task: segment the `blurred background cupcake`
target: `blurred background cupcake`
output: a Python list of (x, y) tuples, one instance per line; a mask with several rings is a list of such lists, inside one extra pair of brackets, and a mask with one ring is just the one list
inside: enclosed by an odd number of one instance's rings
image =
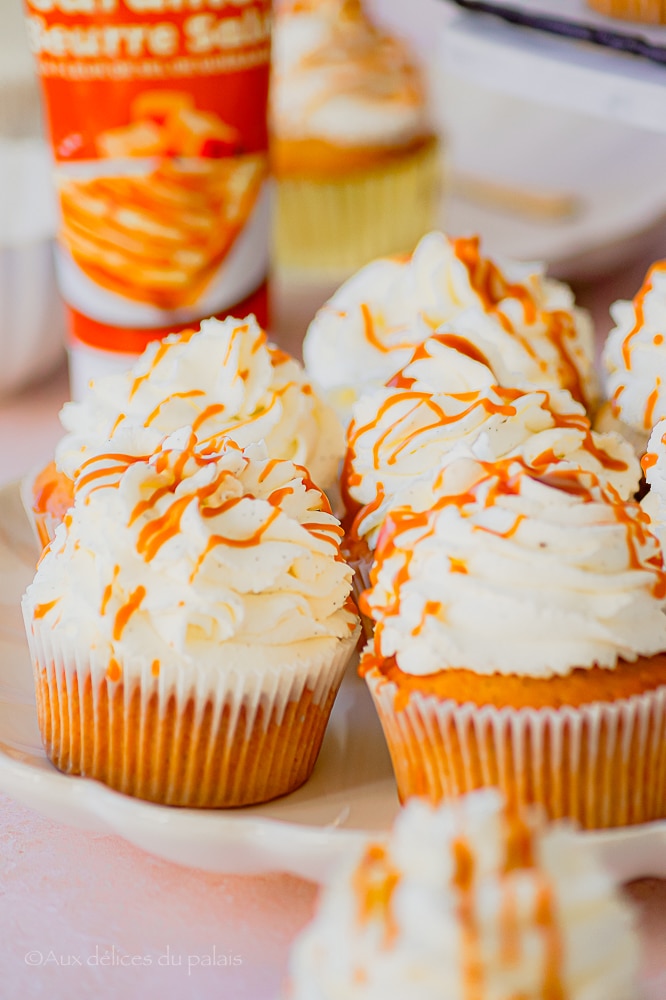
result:
[(601, 1000), (634, 1000), (638, 951), (634, 914), (620, 897), (592, 845), (565, 825), (546, 827), (504, 805), (498, 792), (487, 790), (435, 809), (422, 801), (414, 801), (399, 815), (387, 840), (369, 843), (351, 853), (322, 894), (314, 919), (297, 940), (289, 964), (289, 1000), (372, 1000), (393, 997), (427, 1000), (463, 997), (478, 1000)]
[(404, 43), (374, 25), (358, 0), (286, 0), (277, 7), (274, 35), (272, 100), (271, 107), (273, 168), (276, 180), (275, 258), (279, 267), (321, 275), (342, 276), (377, 256), (408, 251), (435, 222), (440, 190), (440, 149), (429, 119), (423, 78)]

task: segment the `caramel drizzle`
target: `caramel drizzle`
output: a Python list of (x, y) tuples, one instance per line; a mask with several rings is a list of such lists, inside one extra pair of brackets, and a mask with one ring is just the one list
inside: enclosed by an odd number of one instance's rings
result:
[[(446, 506), (456, 506), (462, 514), (466, 506), (479, 504), (479, 490), (486, 485), (483, 507), (488, 508), (494, 505), (499, 497), (519, 494), (523, 477), (529, 477), (580, 498), (582, 503), (603, 502), (618, 523), (624, 527), (630, 569), (649, 571), (653, 578), (651, 593), (658, 601), (666, 597), (666, 579), (661, 552), (641, 559), (640, 550), (647, 545), (650, 537), (649, 518), (637, 503), (622, 501), (613, 487), (607, 486), (602, 490), (596, 476), (581, 470), (555, 467), (540, 475), (519, 459), (511, 458), (492, 462), (477, 462), (484, 474), (465, 494), (441, 496), (429, 511), (417, 512), (404, 508), (390, 512), (381, 528), (375, 553), (375, 559), (370, 576), (372, 586), (376, 585), (380, 571), (385, 563), (395, 558), (402, 563), (394, 575), (391, 589), (384, 604), (371, 606), (366, 592), (360, 596), (359, 605), (363, 613), (375, 621), (375, 652), (381, 657), (384, 626), (386, 620), (400, 613), (401, 591), (410, 578), (411, 562), (420, 542), (434, 535), (434, 523), (437, 513)], [(481, 524), (474, 526), (474, 530), (486, 532), (505, 539), (513, 537), (526, 517), (519, 513), (508, 530), (500, 532)], [(418, 636), (431, 612), (425, 611), (422, 622), (411, 633)], [(402, 534), (408, 534), (409, 542), (403, 547), (401, 540)], [(442, 616), (438, 608), (435, 614)]]
[(153, 409), (144, 422), (144, 427), (149, 427), (157, 418), (163, 407), (177, 399), (183, 399), (199, 397), (205, 395), (205, 391), (198, 389), (191, 390), (172, 393), (159, 402), (155, 408)]
[(645, 321), (644, 311), (646, 297), (653, 288), (653, 281), (656, 274), (666, 270), (666, 261), (661, 260), (654, 263), (649, 269), (643, 284), (633, 300), (635, 319), (634, 325), (626, 337), (622, 345), (622, 358), (626, 369), (630, 372), (632, 365), (632, 342), (640, 331)]
[(400, 879), (399, 873), (390, 865), (385, 846), (370, 843), (353, 875), (352, 888), (358, 900), (358, 922), (362, 926), (376, 919), (384, 925), (383, 944), (388, 948), (397, 937), (398, 929), (392, 909), (392, 898)]
[[(100, 479), (110, 476), (118, 476), (136, 461), (146, 460), (139, 456), (134, 456), (122, 453), (109, 453), (102, 455), (95, 455), (83, 462), (74, 474), (75, 491), (77, 492), (86, 486)], [(89, 471), (83, 472), (91, 466), (95, 467)]]
[(661, 378), (657, 375), (655, 387), (649, 395), (647, 399), (644, 415), (644, 426), (646, 430), (650, 430), (653, 426), (654, 410), (659, 398), (660, 394)]
[[(379, 427), (381, 421), (388, 417), (388, 427), (374, 442), (372, 450), (373, 466), (379, 472), (383, 458), (388, 466), (397, 462), (401, 452), (420, 436), (440, 426), (445, 426), (466, 418), (476, 407), (483, 407), (489, 415), (499, 414), (511, 417), (517, 413), (516, 407), (510, 404), (530, 391), (516, 388), (493, 386), (488, 390), (505, 400), (504, 404), (496, 404), (479, 390), (462, 393), (434, 394), (409, 388), (399, 392), (383, 401), (372, 420), (358, 426), (353, 420), (348, 430), (348, 443), (341, 476), (342, 496), (347, 514), (346, 523), (357, 540), (361, 532), (361, 525), (366, 517), (380, 508), (386, 497), (383, 484), (378, 484), (375, 499), (363, 507), (353, 498), (353, 490), (362, 484), (363, 475), (355, 469), (361, 438)], [(577, 430), (582, 436), (581, 447), (608, 472), (627, 472), (628, 462), (613, 456), (595, 443), (589, 420), (585, 414), (570, 413), (560, 414), (552, 407), (550, 393), (543, 388), (536, 391), (542, 397), (541, 406), (549, 415), (555, 428)], [(387, 440), (423, 406), (431, 410), (434, 416), (433, 420), (402, 436), (400, 445), (395, 444), (386, 456), (382, 455)], [(417, 348), (411, 361), (387, 383), (399, 388), (408, 383), (412, 387), (417, 380), (404, 377), (405, 370), (418, 358), (432, 357), (425, 342)], [(537, 456), (532, 463), (536, 473), (543, 472), (545, 466), (559, 463), (563, 457), (550, 449)], [(451, 415), (434, 399), (441, 401), (452, 399), (458, 402), (472, 401), (468, 408)], [(413, 401), (414, 405), (395, 421), (390, 421), (390, 410)], [(435, 335), (432, 339), (442, 341), (442, 335)]]
[(142, 384), (147, 380), (158, 365), (168, 352), (171, 347), (179, 343), (187, 343), (198, 331), (193, 328), (187, 330), (181, 331), (178, 336), (178, 340), (172, 344), (162, 341), (159, 346), (147, 372), (133, 380), (129, 393), (129, 400), (131, 400)]
[(146, 595), (146, 589), (140, 584), (130, 595), (127, 601), (118, 610), (115, 617), (113, 631), (113, 639), (118, 642), (121, 638), (124, 630), (128, 623), (131, 616), (137, 611)]
[(34, 607), (33, 616), (36, 619), (40, 619), (46, 616), (50, 610), (52, 610), (59, 602), (60, 598), (59, 597), (49, 602), (39, 604)]
[(521, 304), (526, 325), (531, 326), (541, 320), (545, 327), (546, 335), (558, 353), (563, 374), (563, 383), (580, 403), (585, 403), (585, 394), (580, 373), (566, 341), (575, 341), (576, 333), (573, 317), (565, 311), (539, 309), (533, 297), (524, 285), (508, 282), (498, 267), (491, 261), (482, 257), (480, 253), (480, 242), (478, 236), (450, 241), (455, 254), (468, 271), (470, 283), (479, 296), (486, 312), (493, 316), (503, 325), (504, 329), (515, 337), (529, 356), (536, 362), (542, 371), (547, 371), (547, 363), (541, 359), (528, 337), (517, 332), (503, 311), (503, 302), (508, 298), (516, 299)]

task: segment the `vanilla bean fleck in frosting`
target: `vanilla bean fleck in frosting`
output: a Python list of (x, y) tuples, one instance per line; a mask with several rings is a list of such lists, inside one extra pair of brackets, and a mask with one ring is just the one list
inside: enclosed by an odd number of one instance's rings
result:
[(391, 997), (431, 1000), (636, 1000), (638, 945), (633, 913), (621, 900), (591, 845), (566, 824), (543, 826), (508, 809), (495, 789), (475, 793), (435, 808), (423, 800), (411, 799), (400, 813), (388, 838), (356, 849), (323, 892), (316, 915), (295, 944), (289, 964), (290, 1000), (383, 1000)]
[(383, 519), (392, 508), (406, 506), (420, 512), (432, 506), (441, 492), (443, 468), (461, 455), (462, 448), (471, 457), (488, 462), (519, 455), (536, 473), (544, 473), (550, 465), (566, 461), (572, 469), (583, 468), (594, 473), (603, 482), (608, 481), (625, 500), (637, 491), (641, 469), (631, 446), (617, 434), (596, 434), (582, 406), (565, 390), (507, 388), (508, 374), (501, 383), (480, 353), (454, 334), (435, 334), (418, 346), (408, 364), (383, 388), (362, 396), (353, 408), (353, 419), (347, 433), (348, 446), (343, 475), (343, 490), (350, 513), (356, 511), (351, 532), (352, 539), (363, 538), (373, 550)]
[(415, 347), (436, 332), (450, 332), (464, 339), (484, 356), (492, 368), (501, 361), (512, 386), (534, 386), (548, 389), (567, 388), (576, 400), (589, 407), (596, 402), (597, 388), (593, 364), (593, 332), (589, 315), (575, 305), (571, 290), (565, 284), (546, 278), (539, 265), (493, 260), (482, 255), (478, 237), (454, 239), (436, 231), (424, 237), (410, 257), (377, 259), (346, 281), (314, 317), (304, 341), (304, 359), (311, 379), (347, 423), (353, 403), (362, 393), (383, 385), (407, 363)]
[(97, 379), (81, 401), (64, 404), (60, 418), (67, 433), (56, 447), (56, 466), (75, 482), (91, 459), (103, 452), (144, 458), (152, 454), (164, 436), (184, 426), (192, 426), (200, 442), (209, 442), (212, 447), (229, 435), (242, 447), (263, 439), (271, 457), (290, 460), (307, 467), (314, 480), (325, 490), (334, 483), (344, 448), (343, 434), (334, 412), (315, 395), (299, 362), (272, 346), (252, 315), (245, 319), (205, 320), (199, 331), (189, 330), (150, 344), (127, 372)]
[(639, 504), (621, 501), (611, 486), (603, 489), (591, 473), (553, 465), (540, 476), (516, 458), (486, 464), (463, 458), (444, 469), (445, 489), (433, 508), (423, 514), (400, 508), (389, 514), (380, 533), (370, 587), (361, 598), (361, 607), (375, 622), (374, 644), (365, 651), (369, 657), (394, 658), (403, 673), (425, 675), (449, 668), (464, 668), (482, 675), (500, 674), (544, 678), (569, 674), (576, 668), (614, 668), (620, 660), (631, 661), (666, 650), (666, 579), (660, 547)]

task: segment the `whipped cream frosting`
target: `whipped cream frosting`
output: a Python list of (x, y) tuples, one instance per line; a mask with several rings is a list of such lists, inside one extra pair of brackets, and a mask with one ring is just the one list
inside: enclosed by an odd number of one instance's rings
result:
[(434, 808), (424, 800), (411, 799), (399, 814), (388, 840), (357, 848), (322, 893), (316, 915), (296, 943), (290, 959), (290, 1000), (384, 1000), (395, 997), (417, 1000), (515, 1000), (518, 996), (527, 1000), (636, 1000), (639, 946), (632, 911), (620, 899), (592, 844), (563, 823), (543, 828), (509, 813), (496, 790), (488, 789)]
[(383, 658), (394, 656), (401, 671), (419, 676), (450, 668), (465, 668), (481, 675), (502, 674), (545, 678), (569, 674), (576, 668), (615, 667), (619, 659), (630, 661), (666, 650), (666, 579), (659, 545), (639, 504), (620, 501), (613, 489), (604, 492), (592, 474), (553, 464), (540, 477), (516, 459), (484, 464), (463, 458), (444, 469), (445, 493), (430, 512), (419, 514), (400, 508), (389, 515), (379, 536), (371, 587), (361, 598), (362, 609), (375, 620), (374, 653)]
[(341, 146), (402, 146), (430, 133), (426, 113), (426, 104), (420, 75), (402, 43), (375, 27), (357, 0), (322, 0), (306, 3), (294, 0), (277, 7), (274, 28), (272, 58), (271, 123), (274, 134), (281, 139), (319, 139)]
[(379, 529), (389, 510), (404, 505), (418, 511), (429, 509), (441, 493), (441, 470), (464, 451), (470, 456), (486, 462), (518, 456), (539, 474), (555, 463), (567, 462), (572, 469), (584, 468), (611, 485), (624, 500), (637, 492), (641, 471), (632, 447), (617, 434), (595, 434), (583, 409), (566, 390), (524, 390), (502, 387), (481, 355), (464, 353), (453, 335), (436, 334), (419, 345), (409, 363), (391, 381), (389, 386), (365, 395), (354, 405), (342, 486), (350, 508), (360, 506), (353, 523), (351, 538), (362, 537), (372, 550), (375, 546)]
[[(167, 437), (151, 458), (125, 461), (118, 456), (100, 456), (41, 561), (25, 599), (29, 621), (35, 618), (64, 638), (75, 638), (78, 648), (93, 650), (99, 663), (123, 663), (123, 670), (144, 670), (147, 662), (183, 666), (252, 670), (270, 679), (271, 670), (285, 662), (307, 664), (329, 658), (342, 639), (350, 640), (357, 620), (346, 604), (351, 585), (351, 572), (338, 553), (342, 531), (324, 496), (293, 463), (268, 458), (264, 446), (256, 443), (243, 450), (228, 440), (216, 451), (199, 444), (189, 427)], [(115, 460), (115, 478), (108, 471)]]
[(611, 314), (615, 324), (604, 347), (602, 358), (605, 369), (605, 388), (615, 416), (634, 430), (648, 436), (652, 428), (666, 413), (666, 261), (658, 261), (650, 268), (643, 284), (633, 301), (620, 300), (611, 305)]
[(200, 442), (209, 442), (211, 447), (229, 435), (242, 447), (263, 439), (271, 457), (290, 460), (306, 467), (316, 483), (325, 489), (334, 484), (344, 448), (343, 432), (333, 411), (316, 396), (299, 362), (271, 345), (252, 315), (245, 319), (205, 320), (198, 331), (188, 331), (151, 343), (128, 371), (95, 380), (81, 401), (66, 403), (59, 416), (67, 433), (56, 447), (56, 467), (75, 481), (89, 460), (99, 454), (111, 452), (138, 457), (150, 456), (165, 436), (184, 426), (192, 426)]
[(478, 238), (455, 239), (434, 231), (423, 238), (410, 257), (377, 259), (344, 283), (316, 315), (307, 332), (303, 350), (306, 367), (314, 383), (337, 410), (344, 422), (348, 422), (352, 405), (361, 394), (386, 383), (408, 361), (415, 346), (435, 332), (451, 332), (464, 338), (486, 358), (492, 368), (500, 358), (510, 375), (509, 385), (568, 389), (577, 400), (589, 406), (596, 400), (597, 389), (593, 363), (593, 331), (589, 315), (575, 305), (572, 292), (565, 284), (546, 278), (540, 265), (491, 260), (482, 256)]

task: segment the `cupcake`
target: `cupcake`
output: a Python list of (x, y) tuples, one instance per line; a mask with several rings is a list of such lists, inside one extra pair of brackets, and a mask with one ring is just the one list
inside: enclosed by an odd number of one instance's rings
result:
[(495, 360), (493, 372), (481, 354), (453, 334), (435, 334), (417, 347), (409, 363), (383, 388), (362, 396), (354, 406), (341, 487), (351, 524), (348, 537), (350, 552), (370, 554), (375, 548), (382, 523), (392, 508), (408, 507), (417, 512), (428, 510), (442, 493), (442, 471), (463, 453), (484, 462), (520, 456), (528, 467), (543, 475), (553, 464), (585, 469), (612, 486), (623, 500), (632, 497), (638, 489), (641, 469), (630, 445), (617, 434), (595, 434), (583, 408), (566, 390), (520, 389), (510, 387), (510, 377)]
[(436, 802), (487, 785), (500, 785), (508, 797), (541, 805), (551, 818), (571, 817), (587, 828), (602, 828), (666, 818), (666, 580), (660, 548), (638, 503), (622, 502), (612, 489), (603, 490), (591, 473), (553, 465), (540, 475), (517, 460), (481, 464), (467, 459), (447, 466), (445, 494), (429, 512), (394, 511), (386, 520), (378, 543), (371, 587), (362, 597), (363, 610), (375, 623), (374, 639), (366, 648), (361, 663), (389, 744), (401, 799), (421, 794)]
[(272, 165), (276, 181), (275, 258), (286, 269), (333, 276), (347, 274), (379, 255), (408, 251), (433, 226), (438, 208), (441, 168), (439, 148), (427, 113), (424, 86), (416, 65), (402, 43), (376, 27), (357, 0), (288, 0), (277, 6), (273, 40), (273, 71), (270, 112)]
[(245, 319), (205, 320), (199, 329), (173, 334), (160, 342), (153, 342), (127, 371), (95, 380), (81, 401), (64, 404), (60, 419), (67, 433), (57, 445), (54, 463), (40, 472), (30, 487), (29, 502), (37, 519), (41, 540), (45, 543), (71, 503), (74, 485), (80, 477), (87, 477), (98, 456), (111, 451), (124, 456), (145, 457), (151, 455), (164, 436), (188, 425), (193, 427), (199, 441), (214, 448), (227, 435), (243, 446), (263, 439), (271, 458), (287, 459), (307, 468), (314, 481), (324, 489), (332, 489), (337, 482), (339, 463), (344, 451), (343, 432), (333, 411), (319, 400), (308, 382), (301, 365), (290, 356), (267, 343), (267, 337), (252, 315)]
[(588, 0), (589, 6), (598, 12), (607, 16), (637, 22), (652, 24), (666, 24), (666, 2), (662, 0)]
[(42, 558), (22, 603), (35, 679), (39, 726), (49, 760), (64, 773), (95, 778), (122, 792), (163, 804), (214, 807), (241, 806), (272, 799), (301, 785), (312, 771), (343, 671), (357, 641), (357, 618), (348, 599), (351, 573), (339, 555), (340, 527), (322, 493), (294, 463), (268, 458), (262, 444), (242, 449), (231, 441), (200, 445), (189, 427), (167, 437), (148, 459), (111, 454), (94, 459), (88, 479), (78, 479), (75, 501)]
[(306, 334), (303, 351), (306, 367), (313, 382), (348, 424), (354, 401), (363, 393), (385, 384), (410, 358), (415, 347), (435, 332), (450, 332), (462, 337), (493, 366), (498, 358), (512, 375), (512, 386), (528, 384), (549, 389), (564, 388), (588, 408), (596, 403), (597, 389), (593, 361), (593, 331), (589, 315), (575, 306), (572, 292), (566, 285), (546, 278), (540, 266), (506, 261), (496, 262), (482, 255), (478, 237), (455, 239), (434, 231), (422, 239), (410, 257), (376, 260), (345, 282), (316, 315)]
[(618, 429), (631, 441), (639, 455), (645, 452), (651, 429), (666, 413), (666, 356), (666, 261), (658, 261), (649, 269), (643, 284), (632, 301), (619, 300), (611, 306), (611, 314), (615, 324), (605, 344), (602, 357), (605, 374), (605, 388), (608, 401), (599, 411), (596, 424), (600, 430)]
[(411, 801), (398, 817), (388, 838), (356, 849), (323, 892), (314, 919), (297, 940), (289, 962), (289, 1000), (376, 1000), (395, 997), (429, 1000), (465, 997), (487, 1000), (635, 1000), (637, 994), (638, 945), (634, 915), (618, 895), (593, 846), (566, 825), (543, 826), (506, 808), (497, 792), (487, 789), (436, 809), (422, 801)]

